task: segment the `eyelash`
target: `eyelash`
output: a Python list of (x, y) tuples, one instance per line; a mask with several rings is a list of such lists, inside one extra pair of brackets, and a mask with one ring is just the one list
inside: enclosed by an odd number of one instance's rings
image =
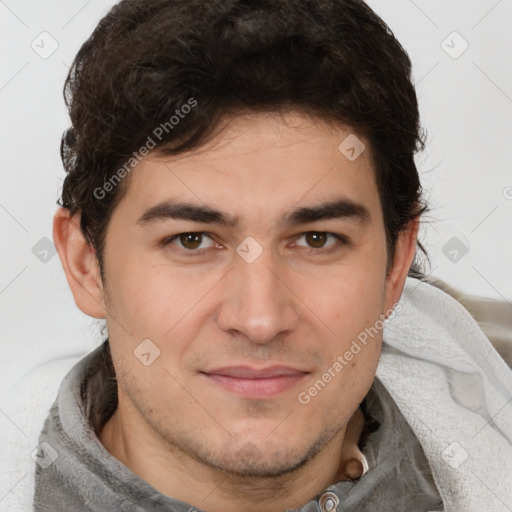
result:
[[(336, 238), (339, 243), (328, 247), (329, 248), (319, 248), (319, 249), (310, 247), (308, 253), (313, 252), (324, 254), (328, 254), (337, 250), (341, 249), (341, 247), (350, 245), (350, 242), (348, 238), (342, 235), (330, 232), (322, 231), (308, 231), (300, 234), (297, 240), (308, 234), (321, 234), (330, 235)], [(213, 242), (212, 236), (206, 232), (183, 232), (167, 238), (162, 241), (161, 245), (165, 247), (170, 244), (175, 240), (180, 238), (183, 235), (197, 235), (208, 236)], [(210, 249), (193, 250), (195, 249), (183, 249), (179, 247), (178, 248), (183, 250), (184, 254), (188, 257), (193, 257), (202, 255)]]

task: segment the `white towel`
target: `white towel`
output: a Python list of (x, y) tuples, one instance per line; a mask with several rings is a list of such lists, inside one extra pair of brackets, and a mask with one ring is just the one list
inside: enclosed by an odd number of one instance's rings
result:
[(493, 347), (471, 315), (457, 301), (441, 290), (426, 283), (408, 277), (396, 315), (384, 328), (384, 346), (377, 374), (392, 396), (420, 441), (431, 466), (447, 512), (512, 512), (512, 372)]
[[(512, 512), (512, 372), (498, 354), (469, 313), (452, 297), (429, 284), (408, 278), (396, 315), (385, 325), (383, 349), (377, 375), (393, 397), (420, 441), (429, 460), (447, 512)], [(32, 510), (35, 464), (30, 455), (38, 443), (39, 433), (64, 375), (84, 356), (85, 352), (69, 358), (53, 361), (35, 368), (22, 383), (0, 397), (0, 430), (1, 434), (0, 463), (0, 512), (28, 512)]]

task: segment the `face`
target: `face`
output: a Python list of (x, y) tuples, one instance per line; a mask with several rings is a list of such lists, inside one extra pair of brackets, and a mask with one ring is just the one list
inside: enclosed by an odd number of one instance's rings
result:
[(351, 130), (326, 125), (298, 114), (283, 115), (253, 114), (231, 120), (223, 132), (200, 150), (174, 157), (147, 156), (131, 173), (128, 191), (112, 215), (106, 238), (104, 298), (112, 355), (118, 379), (120, 400), (136, 410), (149, 429), (173, 449), (207, 465), (242, 475), (276, 475), (291, 471), (310, 458), (340, 433), (369, 389), (375, 373), (381, 346), (381, 329), (363, 344), (361, 334), (382, 322), (383, 314), (393, 306), (386, 280), (386, 244), (383, 219), (368, 148), (351, 162), (338, 148)]

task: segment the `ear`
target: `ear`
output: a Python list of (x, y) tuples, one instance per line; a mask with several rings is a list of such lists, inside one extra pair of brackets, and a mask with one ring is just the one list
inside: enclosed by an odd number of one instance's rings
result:
[(415, 256), (417, 244), (417, 238), (419, 226), (419, 217), (410, 222), (406, 228), (399, 235), (396, 244), (392, 267), (386, 279), (386, 288), (385, 311), (390, 311), (399, 300), (402, 294), (407, 276)]
[(53, 221), (53, 239), (76, 304), (81, 311), (94, 318), (106, 318), (106, 314), (103, 296), (103, 286), (101, 281), (98, 263), (94, 249), (87, 243), (80, 228), (80, 214), (70, 215), (69, 210), (60, 207), (55, 214)]

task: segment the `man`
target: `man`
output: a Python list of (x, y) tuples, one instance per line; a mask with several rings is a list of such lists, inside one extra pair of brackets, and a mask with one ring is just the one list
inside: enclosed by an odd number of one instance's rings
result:
[(36, 468), (34, 510), (91, 510), (256, 511), (444, 510), (442, 494), (420, 442), (384, 385), (375, 376), (381, 353), (383, 325), (399, 301), (416, 253), (419, 218), (425, 209), (413, 156), (422, 145), (415, 91), (410, 80), (410, 60), (385, 24), (361, 1), (220, 1), (124, 0), (107, 14), (75, 58), (65, 87), (72, 125), (64, 135), (61, 150), (66, 172), (60, 208), (54, 217), (54, 240), (77, 306), (88, 316), (107, 319), (108, 339), (66, 376), (41, 434), (41, 445), (59, 454), (50, 466)]

